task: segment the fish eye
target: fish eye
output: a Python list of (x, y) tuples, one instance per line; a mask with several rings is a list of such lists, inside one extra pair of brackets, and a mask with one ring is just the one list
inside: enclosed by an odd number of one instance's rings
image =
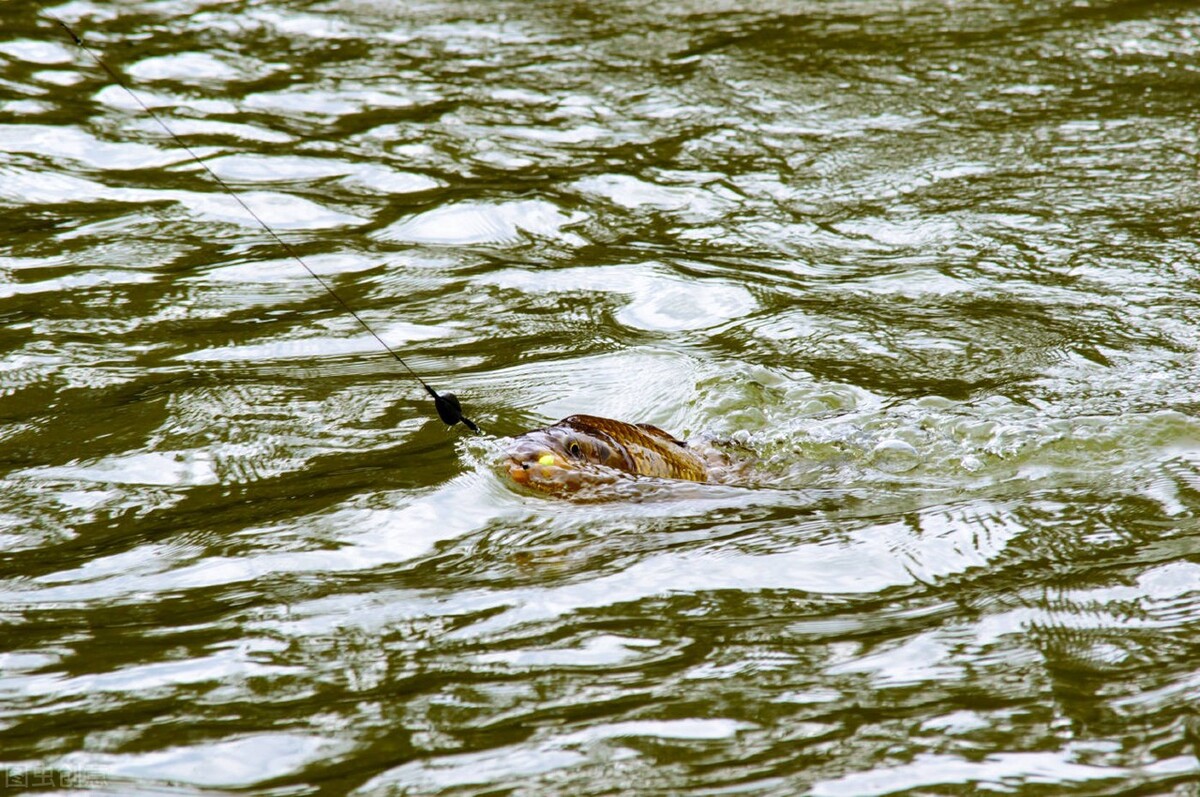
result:
[(582, 452), (579, 443), (573, 439), (569, 444), (567, 450), (571, 456), (577, 458), (581, 457)]

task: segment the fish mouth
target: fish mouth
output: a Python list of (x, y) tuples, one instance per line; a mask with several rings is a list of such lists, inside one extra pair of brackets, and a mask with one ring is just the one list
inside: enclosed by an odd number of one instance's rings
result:
[(548, 454), (533, 460), (511, 456), (506, 459), (504, 464), (512, 481), (520, 485), (544, 490), (571, 489), (575, 470), (560, 458)]
[(608, 467), (586, 463), (580, 466), (555, 454), (552, 461), (547, 461), (550, 455), (544, 454), (536, 459), (511, 455), (505, 458), (504, 466), (511, 481), (522, 487), (549, 494), (586, 494), (593, 489), (601, 489), (612, 484), (625, 474)]
[(504, 463), (510, 478), (518, 484), (526, 485), (530, 481), (529, 468), (529, 464), (509, 457)]

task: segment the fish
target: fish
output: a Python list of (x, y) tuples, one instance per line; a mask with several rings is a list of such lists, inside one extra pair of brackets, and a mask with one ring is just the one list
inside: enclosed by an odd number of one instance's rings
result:
[(576, 414), (543, 428), (536, 429), (508, 439), (504, 448), (504, 463), (511, 480), (517, 484), (543, 492), (556, 493), (577, 491), (585, 487), (611, 484), (620, 479), (637, 476), (698, 482), (709, 481), (709, 466), (706, 459), (688, 445), (662, 429), (648, 424), (633, 424), (608, 418)]

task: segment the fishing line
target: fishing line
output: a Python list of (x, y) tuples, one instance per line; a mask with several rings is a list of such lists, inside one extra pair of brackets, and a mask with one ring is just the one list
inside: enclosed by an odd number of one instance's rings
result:
[(283, 251), (303, 267), (343, 309), (349, 313), (424, 389), (433, 398), (438, 416), (448, 427), (460, 422), (475, 433), (481, 432), (479, 426), (463, 414), (458, 398), (451, 392), (438, 393), (409, 366), (396, 350), (387, 344), (339, 294), (300, 257), (293, 247), (282, 238), (221, 178), (210, 168), (186, 142), (126, 84), (124, 80), (99, 57), (66, 22), (47, 11), (40, 1), (36, 3), (44, 15), (62, 28), (78, 47), (82, 50), (154, 120), (180, 148), (184, 150), (208, 175), (217, 184), (245, 210)]

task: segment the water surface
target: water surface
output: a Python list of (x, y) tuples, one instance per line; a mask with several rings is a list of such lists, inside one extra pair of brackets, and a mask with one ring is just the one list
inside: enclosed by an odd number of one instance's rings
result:
[(34, 3), (11, 0), (0, 17), (0, 744), (7, 787), (120, 794), (1074, 794), (1195, 794), (1200, 662), (1200, 358), (1196, 103), (1200, 90), (1200, 13), (1187, 2), (942, 2), (426, 3), (161, 0), (52, 7), (433, 386), (454, 390), (490, 436), (510, 434), (580, 412), (656, 424), (682, 436), (718, 439), (750, 464), (744, 484), (648, 484), (622, 500), (573, 504), (515, 490), (495, 467), (495, 442), (444, 429), (415, 383)]

